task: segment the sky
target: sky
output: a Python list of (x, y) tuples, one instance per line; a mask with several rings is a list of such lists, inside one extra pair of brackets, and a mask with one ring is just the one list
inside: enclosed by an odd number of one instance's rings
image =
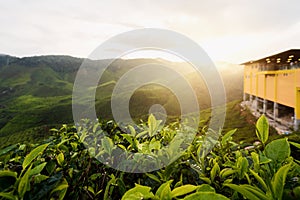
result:
[(105, 41), (118, 34), (136, 29), (147, 28), (160, 28), (175, 31), (188, 37), (201, 46), (213, 61), (223, 61), (235, 64), (257, 59), (289, 49), (300, 48), (300, 14), (299, 10), (300, 4), (299, 0), (218, 0), (203, 1), (198, 0), (88, 0), (11, 0), (0, 0), (0, 53), (21, 57), (37, 55), (68, 55), (87, 58), (94, 49)]

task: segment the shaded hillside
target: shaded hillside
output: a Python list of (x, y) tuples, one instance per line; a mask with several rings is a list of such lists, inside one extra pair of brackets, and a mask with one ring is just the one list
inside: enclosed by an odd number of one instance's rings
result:
[[(73, 85), (77, 71), (84, 59), (67, 56), (40, 56), (20, 58), (4, 55), (0, 55), (0, 134), (1, 140), (9, 140), (4, 137), (17, 133), (23, 136), (28, 135), (32, 132), (41, 133), (41, 137), (51, 127), (64, 123), (73, 123), (72, 112), (72, 95)], [(205, 84), (202, 80), (187, 72), (186, 64), (172, 62), (160, 59), (156, 60), (152, 59), (136, 59), (124, 60), (118, 59), (113, 62), (105, 72), (97, 87), (96, 100), (96, 108), (101, 118), (111, 118), (110, 103), (110, 96), (116, 83), (121, 76), (133, 67), (139, 65), (146, 63), (154, 63), (171, 66), (175, 69), (186, 73), (186, 75), (197, 93), (198, 98), (201, 97), (200, 106), (202, 110), (210, 107), (210, 99)], [(179, 115), (179, 109), (176, 98), (171, 96), (167, 88), (147, 86), (136, 90), (130, 101), (131, 113), (134, 117), (138, 118), (146, 115), (148, 111), (148, 107), (156, 103), (164, 105), (169, 115), (174, 116)], [(229, 101), (241, 98), (242, 84), (242, 71), (232, 70), (229, 65), (225, 70), (221, 70)], [(109, 60), (105, 60), (95, 61), (89, 60), (88, 64), (102, 69)]]

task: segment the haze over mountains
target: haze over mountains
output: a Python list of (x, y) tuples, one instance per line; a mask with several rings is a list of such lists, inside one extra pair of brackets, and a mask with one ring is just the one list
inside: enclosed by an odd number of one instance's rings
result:
[[(17, 133), (22, 133), (24, 137), (29, 137), (30, 133), (34, 128), (34, 131), (40, 130), (45, 131), (54, 126), (64, 123), (73, 123), (72, 112), (72, 98), (73, 84), (78, 70), (84, 59), (67, 56), (39, 56), (19, 58), (7, 55), (0, 55), (0, 134), (1, 140), (5, 140), (6, 136)], [(121, 76), (134, 66), (150, 63), (154, 63), (171, 66), (184, 72), (187, 67), (187, 63), (178, 63), (160, 59), (128, 59), (130, 60), (116, 59), (108, 68), (103, 75), (97, 88), (96, 97), (96, 109), (100, 118), (112, 119), (110, 98), (114, 87)], [(175, 116), (180, 114), (179, 106), (175, 96), (168, 89), (158, 85), (149, 85), (140, 88), (135, 91), (130, 101), (130, 113), (133, 118), (138, 118), (147, 114), (151, 105), (156, 104), (162, 104), (170, 116)], [(217, 63), (226, 91), (227, 102), (238, 99), (241, 99), (242, 95), (243, 68), (241, 66), (227, 63)], [(200, 109), (205, 109), (210, 107), (210, 98), (204, 81), (199, 76), (194, 73), (184, 73), (196, 92), (199, 102)], [(91, 66), (104, 67), (108, 60), (90, 61)], [(175, 79), (172, 84), (177, 84)]]

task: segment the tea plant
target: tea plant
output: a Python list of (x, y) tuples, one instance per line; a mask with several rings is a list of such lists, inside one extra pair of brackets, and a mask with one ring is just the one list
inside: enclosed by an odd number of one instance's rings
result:
[[(255, 145), (245, 146), (242, 142), (238, 143), (232, 142), (237, 130), (231, 130), (218, 139), (209, 137), (212, 130), (202, 128), (190, 144), (181, 139), (188, 136), (190, 129), (175, 122), (163, 127), (160, 121), (150, 114), (147, 123), (133, 126), (129, 125), (122, 129), (112, 121), (102, 121), (98, 122), (84, 121), (77, 129), (63, 125), (59, 130), (53, 129), (53, 136), (39, 144), (16, 144), (0, 150), (0, 199), (157, 199), (248, 199), (252, 200), (261, 199), (300, 199), (300, 161), (292, 157), (300, 150), (300, 143), (292, 142), (285, 138), (269, 141), (268, 133), (269, 127), (267, 119), (262, 115), (258, 120), (256, 126), (256, 134), (260, 143), (256, 142)], [(172, 162), (161, 169), (146, 173), (136, 173), (122, 172), (109, 167), (114, 165), (121, 159), (115, 156), (118, 148), (127, 153), (123, 158), (125, 166), (131, 152), (151, 156), (156, 159), (151, 163), (154, 167), (158, 166), (168, 158)], [(141, 169), (150, 163), (136, 162), (138, 164), (135, 169)], [(209, 141), (216, 144), (212, 149), (205, 148)], [(186, 147), (186, 149), (182, 154), (177, 153)], [(295, 152), (291, 152), (291, 145), (293, 148)], [(170, 147), (169, 152), (165, 147)]]

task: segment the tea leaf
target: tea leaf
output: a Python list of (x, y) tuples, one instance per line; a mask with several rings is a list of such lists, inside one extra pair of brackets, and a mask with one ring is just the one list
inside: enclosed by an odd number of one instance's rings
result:
[(19, 197), (21, 197), (22, 198), (27, 190), (29, 186), (29, 177), (32, 165), (30, 165), (30, 166), (27, 170), (23, 176), (23, 178), (22, 176), (18, 185), (18, 189)]
[(136, 135), (136, 131), (134, 127), (130, 125), (128, 125), (128, 127), (132, 136), (135, 137)]
[(240, 193), (246, 198), (250, 200), (269, 200), (269, 198), (260, 190), (259, 189), (249, 185), (242, 185), (228, 184), (224, 184), (224, 186), (230, 187), (232, 189)]
[(156, 130), (157, 126), (157, 122), (155, 116), (152, 114), (150, 114), (148, 118), (149, 135), (150, 137), (153, 136)]
[(280, 168), (279, 169), (274, 176), (271, 182), (273, 191), (273, 193), (274, 191), (277, 199), (281, 199), (282, 197), (284, 187), (287, 174), (290, 169), (291, 165), (291, 163), (285, 165)]
[(62, 166), (63, 166), (64, 160), (64, 155), (62, 152), (56, 156), (56, 159), (59, 165)]
[(18, 145), (17, 144), (13, 144), (15, 145), (12, 145), (0, 150), (0, 156), (4, 155), (13, 150), (16, 149)]
[(299, 149), (300, 149), (300, 144), (298, 143), (292, 142), (288, 142), (291, 144)]
[(3, 177), (8, 177), (6, 176), (17, 178), (17, 173), (12, 171), (6, 170), (4, 171), (0, 171), (0, 178)]
[(106, 136), (102, 139), (101, 138), (101, 142), (103, 149), (104, 147), (105, 152), (109, 154), (110, 155), (111, 155), (113, 146), (114, 145), (112, 139)]
[(18, 198), (12, 194), (10, 193), (8, 193), (0, 192), (0, 197), (3, 197), (10, 200), (17, 200)]
[(207, 184), (200, 184), (202, 185), (198, 186), (197, 192), (215, 192), (215, 189), (211, 186)]
[(129, 190), (123, 195), (122, 200), (135, 200), (146, 199), (153, 198), (154, 196), (152, 192), (150, 192), (151, 188), (152, 187), (144, 186), (136, 184), (135, 187)]
[(212, 182), (214, 180), (216, 175), (220, 173), (220, 168), (218, 164), (219, 163), (215, 163), (215, 164), (210, 172), (210, 177)]
[(195, 185), (186, 184), (188, 185), (184, 185), (176, 188), (171, 191), (171, 198), (175, 198), (175, 197), (187, 194), (197, 189), (199, 187), (197, 186), (193, 186)]
[[(170, 188), (170, 184), (174, 181), (172, 180), (170, 180), (166, 182), (160, 185), (160, 186), (157, 190), (155, 194), (155, 196), (161, 197), (163, 192), (165, 192), (165, 193), (167, 192), (163, 190), (167, 187)], [(170, 194), (171, 196), (171, 192), (170, 190)]]
[(184, 200), (229, 200), (228, 198), (220, 194), (215, 193), (211, 192), (196, 192), (198, 193), (194, 193), (185, 197)]
[(280, 163), (284, 161), (285, 159), (289, 157), (291, 152), (290, 151), (290, 147), (288, 142), (286, 138), (282, 138), (284, 139), (278, 139), (271, 142), (267, 145), (264, 151), (265, 155), (269, 158), (272, 159), (273, 162), (276, 162)]
[(50, 144), (48, 143), (46, 144), (44, 144), (39, 146), (34, 149), (27, 155), (26, 156), (24, 160), (22, 166), (24, 170), (34, 159), (38, 157), (38, 155), (42, 153), (47, 147)]
[(236, 129), (232, 130), (231, 130), (226, 133), (222, 138), (221, 143), (223, 147), (232, 137), (231, 136), (238, 130)]
[(267, 142), (269, 134), (269, 124), (267, 118), (266, 119), (265, 115), (263, 115), (257, 120), (256, 127), (256, 134), (259, 140), (264, 144)]
[(250, 170), (250, 172), (256, 179), (260, 184), (266, 193), (267, 190), (268, 192), (268, 188), (265, 182), (257, 173), (250, 169), (249, 172)]
[(30, 173), (30, 176), (38, 174), (43, 170), (47, 163), (48, 162), (45, 162), (33, 168)]

